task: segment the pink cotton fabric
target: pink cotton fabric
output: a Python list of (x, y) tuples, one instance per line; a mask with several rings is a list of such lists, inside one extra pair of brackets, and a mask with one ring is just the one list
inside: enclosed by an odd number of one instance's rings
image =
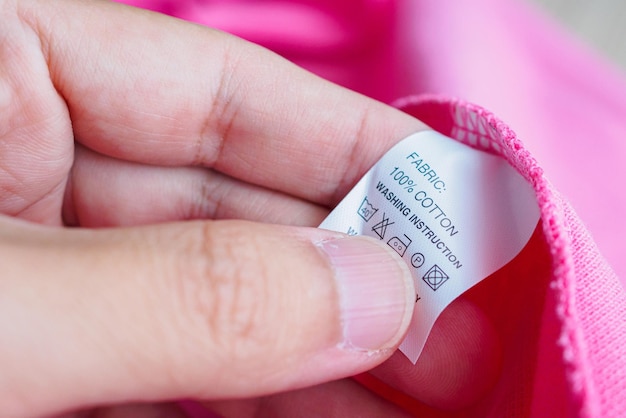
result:
[(492, 393), (477, 405), (457, 415), (464, 416), (550, 417), (555, 416), (620, 417), (626, 410), (626, 308), (626, 295), (616, 275), (602, 257), (592, 239), (571, 207), (548, 181), (540, 167), (511, 129), (490, 113), (480, 107), (455, 100), (432, 97), (416, 97), (401, 100), (397, 103), (402, 109), (418, 117), (438, 130), (472, 146), (500, 154), (522, 173), (535, 189), (541, 210), (542, 233), (534, 235), (526, 249), (509, 265), (488, 279), (484, 286), (497, 286), (500, 297), (505, 296), (504, 305), (498, 307), (485, 289), (474, 289), (472, 297), (486, 309), (499, 332), (504, 348), (504, 369), (502, 378)]
[[(479, 403), (460, 412), (444, 414), (417, 403), (405, 406), (421, 416), (543, 417), (547, 416), (614, 417), (626, 414), (626, 294), (618, 276), (626, 281), (626, 259), (620, 255), (626, 226), (619, 216), (626, 212), (626, 194), (621, 183), (626, 177), (626, 119), (626, 86), (623, 77), (522, 2), (497, 0), (458, 0), (451, 2), (421, 0), (399, 0), (201, 1), (126, 0), (132, 4), (228, 31), (267, 47), (323, 77), (380, 100), (392, 103), (453, 138), (503, 156), (534, 186), (542, 216), (541, 225), (526, 248), (511, 263), (468, 293), (491, 317), (503, 343), (505, 356), (502, 377), (494, 389)], [(480, 103), (507, 122), (507, 126), (489, 112), (468, 102)], [(462, 97), (466, 102), (446, 97)]]

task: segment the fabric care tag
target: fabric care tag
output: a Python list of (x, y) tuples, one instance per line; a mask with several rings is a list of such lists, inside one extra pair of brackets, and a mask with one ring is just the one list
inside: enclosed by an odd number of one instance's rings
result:
[(353, 235), (362, 234), (382, 240), (399, 254), (411, 268), (416, 286), (415, 308), (409, 332), (399, 348), (414, 364), (417, 360), (435, 321), (444, 308), (458, 296), (505, 265), (519, 253), (529, 240), (539, 220), (539, 209), (531, 185), (502, 158), (470, 147), (434, 131), (422, 131), (406, 138), (391, 149), (357, 184), (322, 223), (319, 227)]

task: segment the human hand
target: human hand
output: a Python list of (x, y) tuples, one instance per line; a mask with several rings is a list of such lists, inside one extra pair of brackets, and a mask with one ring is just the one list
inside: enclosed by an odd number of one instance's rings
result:
[[(369, 370), (389, 357), (404, 335), (411, 314), (413, 293), (410, 275), (396, 255), (375, 241), (304, 227), (317, 225), (357, 180), (393, 142), (424, 127), (419, 121), (381, 104), (322, 81), (262, 49), (222, 33), (107, 2), (0, 0), (2, 23), (0, 27), (0, 207), (0, 242), (5, 256), (0, 271), (0, 319), (1, 351), (0, 408), (8, 416), (37, 416), (88, 407), (192, 398), (210, 401), (208, 406), (228, 415), (252, 415), (265, 407), (279, 415), (303, 409), (329, 415), (360, 414), (393, 416), (402, 412), (349, 380), (307, 387)], [(471, 306), (460, 304), (452, 308), (438, 327), (441, 339), (431, 338), (416, 368), (398, 354), (378, 370), (379, 375), (413, 396), (441, 406), (464, 403), (483, 390), (490, 378), (489, 328)], [(108, 412), (135, 416), (174, 413), (175, 405), (119, 407)], [(445, 330), (455, 328), (451, 338), (461, 341), (483, 338), (475, 358), (459, 357)], [(449, 392), (450, 380), (465, 393)], [(429, 385), (413, 384), (428, 377)]]

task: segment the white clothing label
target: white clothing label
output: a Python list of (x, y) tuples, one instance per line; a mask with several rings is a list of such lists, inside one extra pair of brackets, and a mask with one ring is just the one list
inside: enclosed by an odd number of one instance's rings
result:
[(377, 162), (321, 224), (320, 228), (338, 231), (353, 235), (362, 234), (380, 239), (394, 249), (408, 264), (413, 274), (417, 293), (413, 318), (409, 331), (399, 349), (414, 363), (417, 361), (433, 324), (443, 309), (462, 293), (502, 267), (517, 255), (529, 240), (539, 220), (539, 210), (533, 189), (522, 176), (502, 158), (470, 147), (434, 131), (422, 131), (408, 137), (396, 145)]

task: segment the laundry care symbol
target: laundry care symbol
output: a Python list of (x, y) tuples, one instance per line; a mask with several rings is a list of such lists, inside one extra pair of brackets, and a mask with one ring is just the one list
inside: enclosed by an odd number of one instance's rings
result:
[(388, 226), (394, 224), (394, 222), (391, 222), (384, 212), (383, 213), (383, 217), (381, 221), (376, 224), (372, 227), (372, 231), (376, 233), (380, 238), (380, 239), (384, 239), (385, 237), (386, 231)]
[(439, 266), (435, 264), (430, 268), (422, 278), (425, 283), (435, 291), (445, 283), (449, 278), (449, 277)]
[(362, 202), (357, 212), (358, 215), (367, 222), (371, 219), (378, 210), (378, 208), (376, 208), (368, 201), (367, 197), (365, 197)]
[(395, 236), (388, 241), (388, 245), (396, 251), (401, 257), (405, 254), (406, 250), (412, 241), (408, 236), (403, 234), (404, 239), (402, 239), (397, 236)]
[(425, 257), (422, 253), (418, 252), (416, 252), (411, 258), (411, 262), (414, 268), (420, 268), (425, 262)]

